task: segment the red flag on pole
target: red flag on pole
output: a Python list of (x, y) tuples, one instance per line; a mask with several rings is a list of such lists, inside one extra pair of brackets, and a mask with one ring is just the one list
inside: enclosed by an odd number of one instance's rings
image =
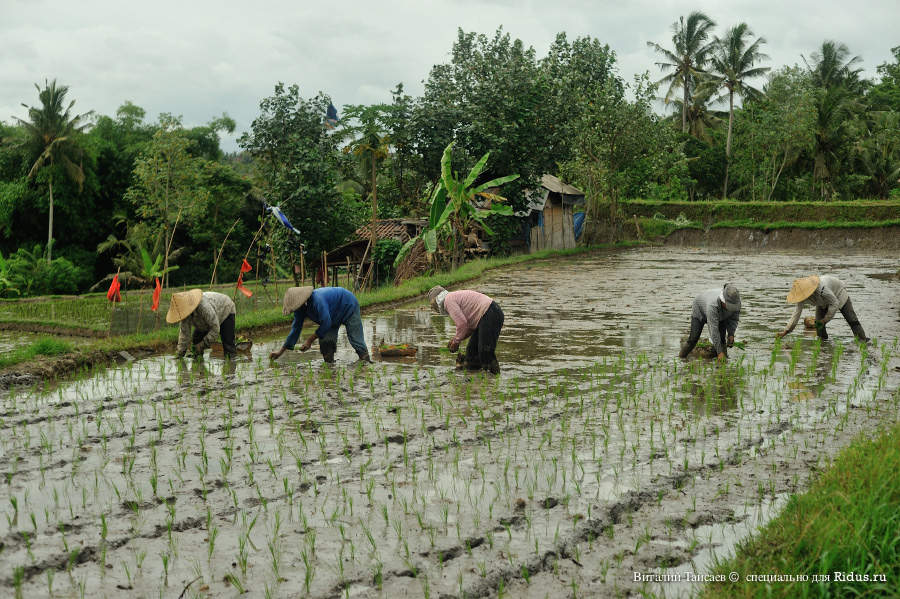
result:
[(246, 259), (243, 259), (243, 262), (241, 266), (240, 272), (243, 273), (249, 272), (252, 270), (252, 266), (248, 263)]
[(254, 294), (250, 290), (243, 285), (243, 271), (239, 276), (237, 283), (237, 289), (247, 297), (250, 297)]
[(153, 294), (153, 302), (151, 308), (152, 311), (157, 311), (159, 305), (160, 299), (161, 287), (159, 278), (155, 278), (155, 288)]
[(108, 301), (113, 302), (121, 302), (120, 286), (119, 277), (118, 279), (118, 272), (114, 277), (109, 288), (107, 293), (107, 297)]

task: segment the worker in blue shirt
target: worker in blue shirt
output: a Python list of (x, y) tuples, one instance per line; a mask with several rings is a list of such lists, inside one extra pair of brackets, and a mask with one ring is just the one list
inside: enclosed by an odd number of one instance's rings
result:
[(311, 348), (313, 342), (318, 338), (321, 353), (326, 363), (333, 363), (339, 327), (344, 325), (349, 342), (359, 356), (360, 361), (372, 362), (365, 342), (358, 299), (349, 291), (339, 287), (326, 287), (315, 289), (308, 287), (291, 287), (285, 293), (282, 312), (286, 315), (293, 313), (293, 322), (292, 327), (281, 349), (270, 353), (270, 359), (277, 359), (287, 350), (293, 350), (300, 337), (304, 321), (308, 318), (319, 325), (315, 332), (300, 347), (301, 352)]

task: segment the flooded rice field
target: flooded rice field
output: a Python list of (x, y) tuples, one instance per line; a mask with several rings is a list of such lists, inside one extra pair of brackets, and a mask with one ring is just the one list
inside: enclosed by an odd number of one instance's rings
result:
[[(470, 285), (496, 298), (507, 317), (497, 352), (503, 369), (499, 378), (456, 370), (444, 346), (452, 333), (452, 322), (429, 313), (424, 301), (364, 318), (367, 340), (419, 345), (416, 359), (359, 366), (342, 332), (336, 367), (324, 367), (316, 351), (290, 354), (271, 366), (267, 356), (283, 339), (256, 344), (252, 358), (228, 367), (218, 359), (185, 363), (164, 357), (139, 360), (63, 386), (12, 390), (0, 398), (0, 510), (0, 595), (30, 597), (431, 597), (686, 596), (696, 589), (689, 583), (658, 585), (634, 581), (634, 573), (705, 572), (714, 557), (727, 555), (739, 541), (768, 519), (850, 440), (898, 416), (900, 282), (869, 276), (897, 271), (896, 258), (886, 255), (735, 254), (654, 247), (499, 270)], [(840, 315), (829, 326), (830, 340), (821, 343), (801, 328), (777, 343), (774, 338), (792, 314), (784, 299), (793, 277), (828, 271), (845, 279), (861, 322), (875, 342), (860, 347)], [(737, 341), (727, 364), (677, 360), (678, 345), (687, 328), (694, 294), (727, 281), (737, 284), (744, 301)]]

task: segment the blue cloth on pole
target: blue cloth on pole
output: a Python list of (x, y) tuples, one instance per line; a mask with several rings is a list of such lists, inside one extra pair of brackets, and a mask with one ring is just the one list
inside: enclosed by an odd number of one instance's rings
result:
[(583, 232), (584, 225), (586, 214), (585, 212), (575, 212), (573, 216), (574, 236), (577, 241), (579, 239)]
[(296, 234), (300, 236), (301, 232), (292, 226), (287, 217), (278, 207), (274, 206), (268, 206), (267, 210), (271, 212), (274, 215), (281, 221), (284, 226)]

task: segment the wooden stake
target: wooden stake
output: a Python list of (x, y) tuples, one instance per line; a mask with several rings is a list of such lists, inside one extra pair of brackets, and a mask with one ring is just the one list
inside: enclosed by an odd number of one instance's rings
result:
[(217, 267), (224, 249), (225, 244), (230, 234), (234, 229), (236, 225), (241, 221), (238, 218), (231, 227), (227, 233), (221, 245), (218, 253), (215, 259), (213, 271), (210, 284), (210, 288), (211, 290), (215, 282)]

